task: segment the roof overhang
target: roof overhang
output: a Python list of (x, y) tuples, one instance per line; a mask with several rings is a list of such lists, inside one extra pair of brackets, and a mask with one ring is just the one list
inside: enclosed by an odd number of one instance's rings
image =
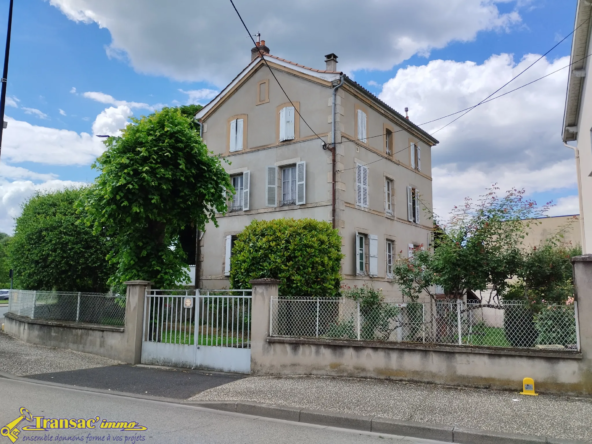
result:
[(572, 47), (570, 63), (574, 63), (570, 67), (567, 89), (563, 123), (562, 130), (562, 137), (564, 142), (577, 140), (579, 119), (583, 89), (586, 75), (592, 75), (592, 73), (586, 73), (585, 70), (588, 60), (587, 56), (590, 48), (590, 37), (592, 25), (592, 3), (588, 0), (578, 0), (574, 27), (575, 31), (572, 40)]

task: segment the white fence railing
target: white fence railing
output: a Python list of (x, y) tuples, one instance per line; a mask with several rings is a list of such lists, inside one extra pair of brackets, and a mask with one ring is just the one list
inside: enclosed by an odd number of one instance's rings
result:
[(271, 299), (270, 336), (280, 336), (399, 342), (412, 342), (494, 347), (546, 348), (568, 350), (580, 350), (577, 310), (577, 302), (567, 305), (530, 305), (522, 301), (503, 301), (494, 304), (466, 303), (459, 301), (448, 301), (420, 303), (399, 303), (385, 302), (370, 304), (342, 298), (280, 297)]
[(143, 341), (148, 342), (153, 342), (195, 346), (205, 346), (239, 348), (251, 348), (251, 290), (198, 290), (194, 291), (176, 290), (150, 290), (146, 295), (144, 318), (144, 328)]
[(102, 325), (123, 326), (125, 319), (125, 307), (126, 301), (125, 296), (111, 294), (78, 292), (46, 291), (10, 290), (8, 312), (35, 319), (78, 322)]

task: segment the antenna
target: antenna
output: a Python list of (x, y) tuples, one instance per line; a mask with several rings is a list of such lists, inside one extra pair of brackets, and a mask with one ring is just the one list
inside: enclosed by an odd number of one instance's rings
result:
[(257, 43), (259, 44), (261, 41), (261, 34), (259, 31), (257, 34), (253, 34), (252, 36), (257, 38)]

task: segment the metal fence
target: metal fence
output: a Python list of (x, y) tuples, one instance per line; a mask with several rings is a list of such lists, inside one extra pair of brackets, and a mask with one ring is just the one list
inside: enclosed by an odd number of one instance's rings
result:
[(445, 301), (418, 303), (400, 303), (384, 302), (372, 305), (341, 298), (279, 297), (271, 300), (270, 335), (275, 336), (424, 343), (495, 347), (544, 348), (570, 350), (580, 350), (577, 314), (577, 301), (567, 305), (530, 305), (522, 301), (502, 301), (496, 304), (466, 303), (459, 301)]
[(35, 319), (78, 322), (92, 324), (118, 326), (123, 326), (125, 321), (125, 312), (126, 300), (125, 296), (110, 294), (75, 292), (45, 291), (11, 290), (9, 300), (9, 308), (8, 312)]
[(239, 348), (251, 348), (251, 290), (199, 290), (195, 291), (175, 290), (151, 290), (146, 295), (145, 310), (144, 341), (173, 344)]

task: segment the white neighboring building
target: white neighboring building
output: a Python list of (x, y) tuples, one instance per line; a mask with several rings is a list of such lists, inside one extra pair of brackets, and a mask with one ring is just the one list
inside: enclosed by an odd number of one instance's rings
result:
[(590, 43), (592, 24), (592, 3), (588, 0), (578, 0), (575, 22), (571, 56), (571, 66), (569, 75), (566, 100), (562, 133), (563, 143), (576, 141), (576, 145), (569, 146), (574, 150), (575, 155), (578, 180), (582, 250), (584, 254), (592, 254), (592, 57), (588, 57), (592, 50)]

